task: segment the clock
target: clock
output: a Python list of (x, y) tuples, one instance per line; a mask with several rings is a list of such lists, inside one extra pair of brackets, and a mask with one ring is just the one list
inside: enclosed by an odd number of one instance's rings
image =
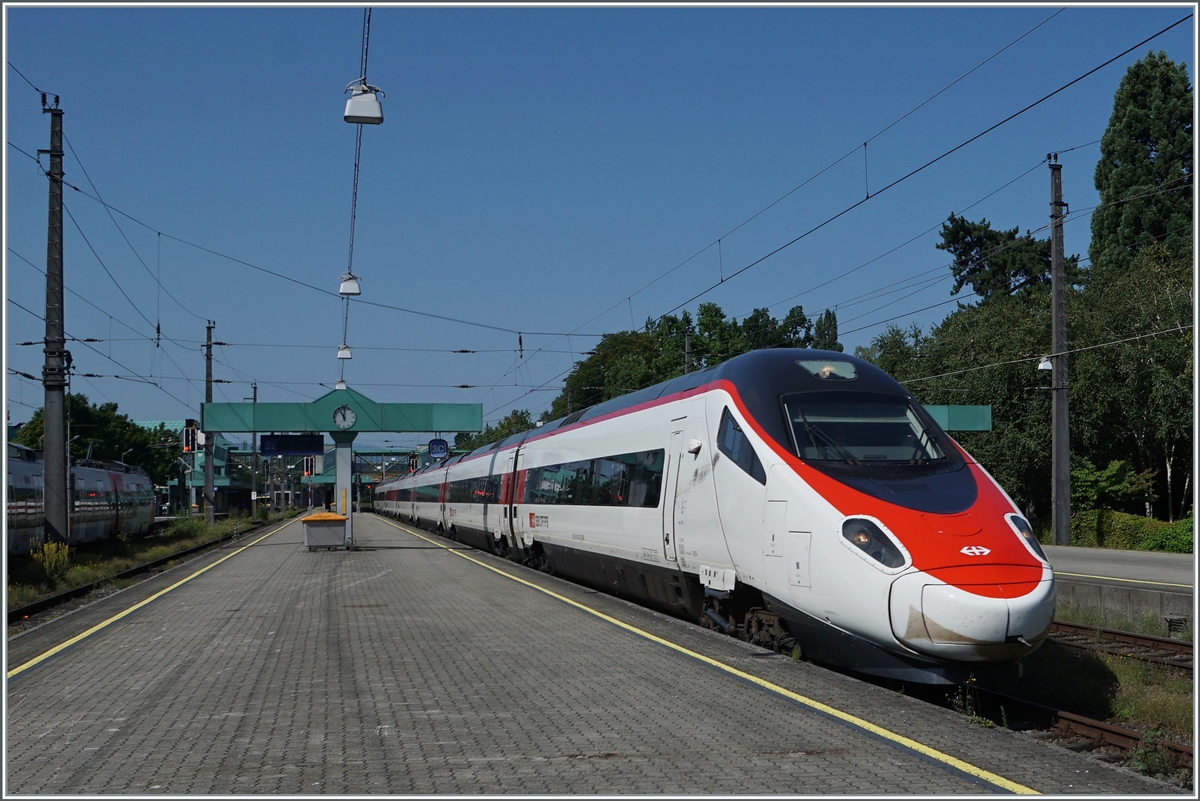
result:
[(336, 427), (341, 430), (347, 430), (354, 426), (356, 419), (356, 413), (350, 407), (343, 405), (336, 409), (333, 413), (333, 421)]

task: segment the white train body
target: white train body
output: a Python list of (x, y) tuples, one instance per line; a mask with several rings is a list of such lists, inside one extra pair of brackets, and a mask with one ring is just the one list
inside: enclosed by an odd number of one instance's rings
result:
[[(750, 638), (761, 627), (768, 641), (776, 619), (811, 658), (873, 674), (922, 681), (955, 681), (985, 664), (1016, 662), (1045, 638), (1054, 610), (1054, 576), (1018, 509), (991, 477), (948, 437), (898, 383), (866, 362), (839, 353), (779, 349), (756, 352), (612, 401), (377, 487), (374, 508), (476, 546)], [(821, 376), (819, 362), (835, 366), (832, 374)]]

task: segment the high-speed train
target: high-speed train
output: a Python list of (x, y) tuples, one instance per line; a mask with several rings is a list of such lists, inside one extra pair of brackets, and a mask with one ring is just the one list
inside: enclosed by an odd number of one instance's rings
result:
[[(70, 488), (71, 500), (69, 545), (121, 535), (141, 536), (148, 533), (154, 524), (154, 492), (152, 482), (141, 467), (126, 465), (120, 462), (87, 461), (72, 465), (70, 469)], [(44, 544), (44, 463), (38, 457), (39, 453), (11, 441), (8, 446), (6, 498), (7, 549), (10, 554), (28, 553)]]
[(376, 487), (374, 509), (472, 545), (766, 645), (798, 645), (811, 660), (893, 679), (951, 684), (991, 665), (1017, 662), (1045, 640), (1055, 609), (1054, 575), (1025, 517), (989, 473), (949, 437), (901, 384), (873, 365), (841, 352), (767, 348), (600, 404)]

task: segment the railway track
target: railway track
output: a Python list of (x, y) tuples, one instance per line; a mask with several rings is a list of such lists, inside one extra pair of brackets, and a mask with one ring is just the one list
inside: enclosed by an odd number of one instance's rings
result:
[(1185, 641), (1076, 624), (1054, 621), (1049, 637), (1055, 642), (1066, 646), (1094, 650), (1181, 669), (1193, 673), (1193, 643)]
[(1087, 740), (1085, 751), (1101, 746), (1111, 746), (1127, 757), (1141, 750), (1145, 752), (1157, 752), (1159, 760), (1167, 767), (1192, 769), (1194, 751), (1193, 746), (1169, 741), (1150, 734), (1058, 709), (984, 688), (980, 686), (977, 690), (981, 701), (985, 699), (990, 702), (989, 706), (1004, 707), (1011, 713), (1019, 714), (1053, 736), (1069, 740)]

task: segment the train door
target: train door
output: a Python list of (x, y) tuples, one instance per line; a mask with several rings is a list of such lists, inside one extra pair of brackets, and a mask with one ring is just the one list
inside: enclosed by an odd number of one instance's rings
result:
[(499, 538), (507, 540), (510, 548), (518, 547), (523, 535), (524, 529), (518, 522), (519, 506), (522, 500), (517, 480), (517, 466), (519, 459), (519, 447), (502, 455), (500, 462), (500, 496), (498, 505), (500, 509), (499, 530)]
[(450, 526), (450, 521), (448, 517), (449, 488), (448, 481), (448, 470), (441, 470), (441, 480), (438, 485), (438, 524), (442, 532), (449, 534)]
[(509, 468), (510, 484), (511, 488), (508, 505), (511, 542), (525, 548), (530, 547), (533, 543), (532, 527), (522, 518), (520, 509), (523, 504), (524, 482), (519, 466), (521, 455), (521, 447), (519, 446), (513, 451)]
[(497, 542), (507, 539), (507, 507), (504, 502), (506, 487), (506, 483), (503, 479), (503, 473), (497, 473), (493, 470), (489, 476), (490, 480), (495, 482), (492, 487), (495, 494), (490, 503), (486, 507), (487, 524), (492, 533), (493, 537)]
[(109, 536), (115, 537), (124, 531), (126, 511), (128, 504), (128, 492), (121, 474), (109, 472), (109, 476), (113, 491), (113, 498), (112, 517), (109, 524)]
[(683, 430), (672, 432), (669, 448), (666, 454), (664, 484), (664, 497), (662, 522), (663, 534), (663, 550), (665, 559), (673, 564), (676, 560), (676, 523), (679, 479), (683, 458)]

